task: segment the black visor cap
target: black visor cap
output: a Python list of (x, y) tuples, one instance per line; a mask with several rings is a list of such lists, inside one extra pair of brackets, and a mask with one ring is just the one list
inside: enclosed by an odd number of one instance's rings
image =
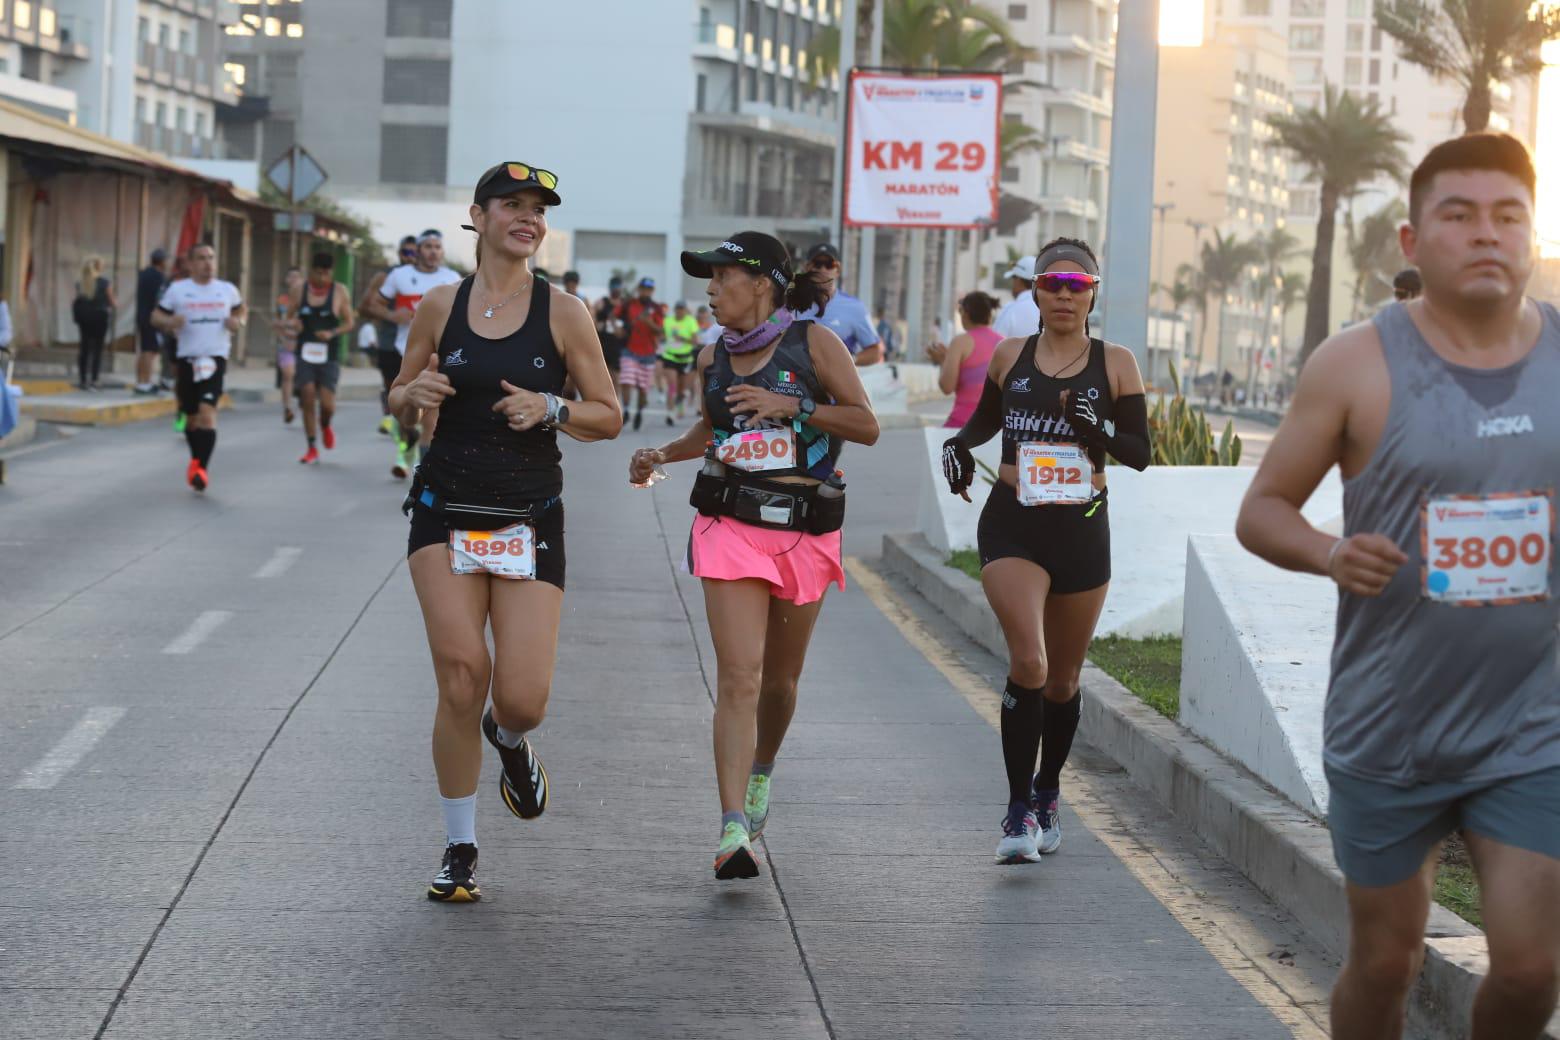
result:
[(788, 250), (778, 239), (758, 231), (744, 231), (731, 236), (714, 249), (703, 251), (684, 251), (681, 255), (681, 265), (686, 273), (696, 278), (712, 278), (716, 266), (741, 265), (752, 274), (768, 276), (783, 290), (789, 287), (793, 277)]
[[(491, 167), (481, 176), (474, 191), (473, 204), (481, 207), (490, 199), (516, 193), (525, 190), (534, 190), (541, 195), (547, 206), (561, 206), (561, 198), (554, 189), (546, 187), (537, 178), (536, 169), (526, 164), (503, 162)], [(523, 165), (530, 173), (529, 177), (521, 179), (514, 176), (510, 168)]]

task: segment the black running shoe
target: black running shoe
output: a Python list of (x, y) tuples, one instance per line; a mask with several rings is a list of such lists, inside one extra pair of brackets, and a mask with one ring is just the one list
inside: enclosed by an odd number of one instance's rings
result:
[(636, 412), (632, 426), (633, 430), (638, 431), (641, 427), (643, 419), (643, 410), (641, 409)]
[(481, 725), (484, 736), (498, 751), (503, 768), (500, 780), (501, 795), (506, 806), (517, 817), (528, 820), (538, 817), (544, 812), (548, 801), (548, 778), (545, 768), (524, 738), (517, 747), (509, 748), (500, 743), (497, 725), (490, 709), (484, 712)]
[(444, 852), (441, 870), (429, 885), (427, 898), (436, 901), (465, 902), (481, 901), (481, 893), (473, 875), (478, 857), (478, 849), (473, 843), (449, 844)]

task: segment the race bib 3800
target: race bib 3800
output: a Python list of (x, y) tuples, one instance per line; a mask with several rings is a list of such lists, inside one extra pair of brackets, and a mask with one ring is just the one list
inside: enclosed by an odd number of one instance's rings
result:
[(1495, 606), (1547, 599), (1549, 592), (1553, 519), (1552, 492), (1540, 490), (1499, 494), (1442, 496), (1427, 499), (1422, 507), (1423, 594), (1428, 600), (1459, 606)]

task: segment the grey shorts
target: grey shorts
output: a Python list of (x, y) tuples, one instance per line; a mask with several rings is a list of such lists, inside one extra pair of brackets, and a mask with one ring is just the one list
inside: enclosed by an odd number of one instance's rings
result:
[(1336, 860), (1348, 882), (1365, 887), (1386, 887), (1408, 880), (1423, 866), (1433, 847), (1459, 829), (1508, 845), (1560, 859), (1560, 767), (1482, 783), (1444, 782), (1405, 787), (1360, 778), (1327, 766), (1325, 770), (1330, 792), (1328, 818)]
[(321, 363), (313, 363), (305, 361), (299, 358), (296, 363), (294, 381), (295, 393), (301, 392), (302, 387), (313, 384), (323, 390), (335, 391), (339, 381), (340, 363), (334, 360)]

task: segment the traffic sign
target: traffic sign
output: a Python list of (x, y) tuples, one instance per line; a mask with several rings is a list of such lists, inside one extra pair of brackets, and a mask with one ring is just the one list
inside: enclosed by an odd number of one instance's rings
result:
[(328, 179), (328, 175), (307, 150), (298, 145), (293, 145), (265, 170), (265, 176), (270, 183), (295, 206), (305, 201), (320, 189)]

